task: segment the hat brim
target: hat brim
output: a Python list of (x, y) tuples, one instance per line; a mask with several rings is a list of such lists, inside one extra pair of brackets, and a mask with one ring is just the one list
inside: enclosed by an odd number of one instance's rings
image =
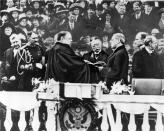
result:
[(14, 12), (15, 11), (19, 13), (22, 11), (19, 10), (11, 10), (10, 13)]
[(59, 10), (61, 11), (57, 11), (56, 14), (58, 15), (64, 13), (68, 13), (70, 11), (66, 10)]
[(80, 6), (75, 6), (68, 9), (71, 11), (72, 11), (77, 8), (81, 11), (83, 11), (83, 8)]
[(19, 19), (18, 22), (20, 22), (24, 19), (26, 19), (27, 21), (28, 17), (23, 17)]

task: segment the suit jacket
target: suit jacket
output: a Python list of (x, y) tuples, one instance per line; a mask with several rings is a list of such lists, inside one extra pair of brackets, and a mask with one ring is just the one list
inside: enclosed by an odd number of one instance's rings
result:
[(154, 52), (151, 54), (148, 53), (145, 48), (135, 53), (133, 57), (132, 65), (132, 69), (133, 77), (138, 78), (160, 78), (160, 74), (161, 68), (160, 61), (158, 55)]
[(125, 14), (123, 18), (122, 19), (120, 15), (118, 15), (114, 16), (112, 22), (111, 20), (111, 24), (113, 25), (115, 31), (117, 32), (121, 32), (125, 34), (127, 36), (129, 33), (129, 28), (130, 20), (129, 16)]
[(138, 32), (139, 32), (147, 30), (146, 29), (146, 28), (144, 24), (144, 17), (142, 11), (139, 19), (136, 19), (136, 15), (134, 12), (130, 17), (130, 25), (131, 31), (134, 37)]
[(110, 80), (111, 82), (118, 81), (122, 79), (126, 82), (124, 83), (127, 83), (128, 70), (129, 60), (128, 54), (123, 44), (122, 46), (118, 47), (108, 58), (107, 67), (102, 70), (102, 73), (105, 72), (104, 74), (107, 73), (106, 76), (108, 82)]
[(85, 60), (87, 60), (93, 63), (100, 61), (102, 61), (106, 63), (107, 63), (108, 54), (106, 52), (102, 51), (98, 54), (98, 58), (96, 59), (95, 60), (95, 56), (92, 50), (91, 52), (90, 52), (86, 54), (83, 55), (85, 56), (83, 56)]
[(14, 58), (14, 51), (13, 53), (14, 48), (11, 48), (7, 49), (4, 53), (4, 67), (3, 65), (4, 70), (3, 75), (8, 76), (8, 77), (13, 75), (17, 74), (16, 71), (17, 70), (13, 68), (16, 66), (15, 63), (16, 60)]
[(68, 21), (66, 21), (63, 25), (59, 27), (59, 30), (62, 31), (62, 30), (69, 31), (72, 35), (73, 42), (74, 41), (78, 41), (82, 35), (83, 28), (82, 27), (82, 23), (80, 22), (74, 22), (74, 27), (72, 30)]
[(10, 48), (5, 51), (4, 56), (3, 69), (2, 76), (5, 76), (9, 78), (9, 77), (14, 76), (16, 77), (16, 80), (12, 81), (11, 81), (8, 83), (3, 83), (2, 86), (4, 90), (11, 91), (17, 91), (18, 89), (19, 82), (19, 78), (17, 77), (19, 77), (17, 71), (17, 61), (15, 57), (14, 58), (13, 48)]

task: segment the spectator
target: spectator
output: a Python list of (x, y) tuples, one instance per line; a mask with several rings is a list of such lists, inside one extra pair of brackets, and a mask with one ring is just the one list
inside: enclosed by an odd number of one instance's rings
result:
[(96, 9), (95, 5), (89, 5), (87, 9), (87, 12), (84, 16), (83, 22), (84, 24), (84, 30), (83, 34), (95, 35), (97, 33), (96, 30), (98, 26), (98, 20), (95, 14), (95, 9)]
[(7, 0), (6, 3), (7, 9), (11, 8), (15, 5), (14, 4), (13, 0)]
[(33, 28), (32, 31), (37, 32), (39, 26), (41, 25), (41, 21), (43, 18), (39, 16), (33, 16), (31, 20)]
[(20, 10), (15, 7), (13, 7), (9, 9), (9, 12), (11, 17), (10, 21), (16, 26), (18, 25), (18, 21)]
[(102, 37), (102, 50), (103, 50), (109, 55), (111, 55), (112, 51), (113, 52), (111, 48), (110, 42), (109, 41), (111, 37), (107, 32), (103, 32)]
[(68, 21), (67, 21), (62, 25), (57, 28), (60, 28), (61, 32), (62, 30), (69, 31), (70, 32), (72, 36), (72, 40), (75, 42), (77, 42), (80, 38), (82, 36), (82, 32), (83, 28), (81, 23), (80, 22), (76, 22), (75, 23), (76, 17), (72, 12), (69, 12), (68, 19)]
[(83, 7), (79, 4), (81, 3), (74, 3), (70, 6), (69, 10), (72, 11), (75, 16), (75, 22), (82, 22), (82, 17)]
[(28, 7), (27, 2), (26, 0), (20, 0), (19, 2), (19, 6), (18, 6), (21, 11), (22, 11), (26, 8)]
[[(128, 15), (127, 14), (126, 9), (126, 5), (122, 2), (118, 2), (116, 6), (117, 11), (117, 15), (116, 13), (113, 19), (113, 27), (115, 31), (115, 32), (119, 32), (124, 34), (128, 42), (129, 42), (130, 33), (129, 27), (130, 23), (130, 19)], [(127, 43), (129, 44), (131, 43)]]
[(23, 13), (19, 15), (19, 20), (18, 18), (19, 25), (17, 27), (18, 32), (20, 32), (26, 36), (27, 38), (28, 31), (29, 29), (27, 25), (27, 18), (25, 14), (26, 13)]
[(103, 24), (103, 32), (106, 32), (110, 35), (108, 36), (113, 36), (111, 35), (115, 32), (112, 21), (112, 12), (109, 10), (104, 13), (105, 20)]
[(33, 9), (33, 14), (35, 14), (39, 15), (43, 14), (43, 11), (42, 6), (44, 5), (44, 1), (36, 0), (32, 0), (30, 4)]
[(2, 23), (1, 26), (5, 23), (9, 22), (10, 18), (9, 20), (10, 17), (8, 16), (10, 16), (8, 10), (2, 10), (0, 11), (1, 19)]
[(143, 25), (145, 26), (145, 31), (149, 33), (150, 33), (151, 30), (157, 26), (157, 23), (156, 25), (158, 18), (158, 16), (156, 8), (154, 6), (154, 2), (153, 2), (147, 1), (149, 2), (145, 2), (144, 5), (144, 11), (145, 11), (143, 16), (144, 20), (142, 21), (144, 21)]
[(16, 30), (13, 24), (11, 23), (5, 23), (1, 28), (0, 44), (0, 61), (4, 60), (3, 59), (4, 53), (7, 49), (11, 47), (11, 44), (9, 38), (12, 34), (13, 33), (17, 32), (16, 31)]
[(131, 38), (133, 40), (135, 36), (138, 32), (145, 31), (146, 29), (146, 27), (144, 25), (144, 18), (142, 10), (142, 3), (138, 1), (136, 2), (134, 2), (133, 5), (133, 12), (130, 17), (130, 21), (131, 35), (132, 35)]
[(163, 32), (164, 34), (164, 8), (161, 8), (159, 12), (160, 16), (160, 18), (158, 22), (158, 26), (162, 34)]
[(56, 4), (54, 8), (55, 8), (56, 12), (54, 13), (56, 13), (56, 17), (55, 17), (51, 20), (50, 21), (49, 26), (48, 24), (48, 28), (51, 34), (52, 33), (54, 35), (60, 31), (59, 25), (60, 27), (66, 22), (67, 16), (68, 11), (63, 4)]

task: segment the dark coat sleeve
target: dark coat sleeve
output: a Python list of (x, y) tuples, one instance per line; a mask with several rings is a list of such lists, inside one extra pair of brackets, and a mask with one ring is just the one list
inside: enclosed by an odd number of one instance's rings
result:
[(142, 68), (142, 58), (140, 54), (138, 53), (140, 52), (136, 52), (133, 57), (132, 64), (132, 71), (133, 77), (137, 77), (136, 78), (141, 76), (142, 70), (141, 66)]
[(90, 80), (90, 73), (89, 66), (82, 60), (84, 59), (74, 54), (73, 50), (66, 48), (58, 48), (60, 49), (55, 49), (51, 50), (49, 55), (47, 68), (48, 74), (46, 71), (48, 78), (53, 78), (57, 81), (65, 82), (80, 83), (88, 83)]
[(111, 71), (109, 68), (108, 73), (107, 77), (110, 78), (114, 78), (114, 79), (119, 77), (122, 67), (122, 64), (124, 60), (125, 62), (125, 58), (123, 53), (118, 53), (120, 54), (116, 54), (114, 58), (113, 56), (114, 61), (113, 59), (113, 65)]

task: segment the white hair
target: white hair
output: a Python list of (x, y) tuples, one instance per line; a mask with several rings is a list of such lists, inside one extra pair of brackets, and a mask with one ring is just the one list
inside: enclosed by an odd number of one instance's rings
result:
[(121, 33), (117, 33), (113, 34), (113, 38), (114, 36), (117, 40), (118, 39), (123, 43), (125, 43), (125, 36)]
[[(148, 34), (149, 33), (143, 32), (138, 32), (136, 35), (135, 40), (144, 40)], [(142, 37), (145, 36), (145, 38)]]
[(103, 44), (101, 43), (103, 42), (99, 39), (96, 39), (91, 41), (91, 46), (92, 46), (97, 43)]

